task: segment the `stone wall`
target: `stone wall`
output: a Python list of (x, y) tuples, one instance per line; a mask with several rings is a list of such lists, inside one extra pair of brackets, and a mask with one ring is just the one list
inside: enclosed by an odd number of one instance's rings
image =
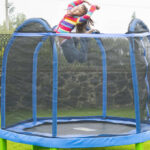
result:
[[(76, 107), (81, 108), (86, 107), (90, 108), (103, 106), (102, 105), (102, 100), (103, 94), (102, 85), (103, 87), (102, 78), (102, 72), (94, 72), (89, 70), (89, 72), (60, 72), (59, 74), (58, 85), (58, 101), (60, 106), (61, 104), (61, 107), (67, 107), (65, 106), (72, 107)], [(117, 106), (124, 105), (129, 106), (133, 105), (133, 93), (132, 82), (132, 78), (130, 73), (108, 73), (107, 76), (108, 77), (107, 84), (107, 99), (108, 105), (115, 106), (119, 105)]]

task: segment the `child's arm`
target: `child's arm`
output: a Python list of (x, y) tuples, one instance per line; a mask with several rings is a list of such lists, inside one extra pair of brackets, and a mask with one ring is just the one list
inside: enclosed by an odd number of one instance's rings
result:
[(90, 9), (87, 13), (88, 14), (83, 15), (83, 16), (78, 18), (77, 23), (78, 24), (85, 22), (90, 19), (92, 15), (97, 8), (97, 6), (96, 5), (92, 5)]
[(68, 9), (70, 9), (83, 3), (85, 1), (83, 0), (77, 0), (72, 2), (68, 5)]

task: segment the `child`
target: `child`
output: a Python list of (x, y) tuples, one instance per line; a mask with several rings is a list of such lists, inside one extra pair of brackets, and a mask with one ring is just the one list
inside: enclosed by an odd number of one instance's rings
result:
[[(57, 27), (55, 27), (54, 31), (57, 33), (69, 33), (76, 27), (78, 33), (91, 33), (94, 31), (92, 30), (86, 31), (86, 26), (91, 24), (92, 25), (93, 25), (93, 21), (91, 20), (91, 16), (96, 9), (100, 9), (100, 7), (96, 5), (92, 5), (86, 0), (77, 0), (68, 5), (67, 12), (67, 13), (60, 22)], [(81, 38), (80, 41), (80, 50), (78, 50), (75, 43), (73, 42), (78, 41), (74, 38), (70, 38), (66, 37), (62, 38), (63, 37), (59, 38), (59, 41), (64, 54), (68, 62), (72, 62), (75, 60), (80, 61), (78, 62), (83, 62), (85, 61), (87, 57), (87, 53), (88, 49), (87, 44), (88, 39), (86, 38)], [(89, 12), (87, 9), (85, 5), (81, 3), (86, 3), (91, 6), (89, 10)]]
[[(57, 33), (68, 33), (72, 31), (76, 25), (81, 24), (87, 21), (88, 20), (90, 20), (90, 18), (93, 13), (96, 9), (100, 9), (100, 7), (96, 5), (92, 5), (86, 0), (79, 0), (75, 1), (68, 5), (67, 12), (67, 13), (60, 22), (59, 25), (53, 30)], [(92, 7), (90, 9), (87, 13), (87, 7), (86, 9), (85, 5), (79, 5), (83, 3), (86, 3)]]

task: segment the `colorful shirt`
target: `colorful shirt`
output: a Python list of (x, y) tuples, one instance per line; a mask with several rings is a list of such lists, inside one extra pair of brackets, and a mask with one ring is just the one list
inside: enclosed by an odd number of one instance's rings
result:
[[(78, 16), (71, 16), (67, 14), (64, 17), (59, 24), (54, 30), (56, 33), (68, 33), (72, 31), (76, 25), (87, 21), (89, 19), (90, 19), (91, 16), (96, 9), (97, 8), (93, 5), (92, 5), (88, 12), (86, 12), (88, 13), (80, 17)], [(78, 0), (76, 1), (75, 1), (68, 5), (68, 9), (72, 9), (74, 7), (79, 5), (83, 3), (83, 0)]]

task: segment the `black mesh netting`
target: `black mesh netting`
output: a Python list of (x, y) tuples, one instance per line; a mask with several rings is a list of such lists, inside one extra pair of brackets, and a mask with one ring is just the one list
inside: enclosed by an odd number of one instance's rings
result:
[[(75, 45), (78, 55), (70, 56), (73, 45), (69, 45), (70, 49), (69, 53), (65, 53), (68, 49), (65, 44), (63, 46), (57, 45), (58, 59), (58, 116), (93, 116), (102, 115), (103, 95), (103, 64), (102, 62), (104, 58), (97, 42), (97, 39), (101, 41), (105, 49), (106, 54), (107, 70), (107, 116), (113, 116), (135, 118), (133, 88), (131, 66), (130, 61), (129, 38), (108, 38), (99, 39), (89, 38), (85, 40), (87, 42), (86, 47), (83, 47), (82, 42), (84, 38), (78, 38), (74, 39)], [(15, 40), (8, 56), (7, 68), (6, 91), (6, 125), (8, 126), (32, 118), (32, 85), (33, 57), (36, 46), (42, 39), (42, 37), (17, 37)], [(52, 103), (53, 68), (52, 64), (53, 60), (52, 54), (53, 50), (52, 39), (48, 38), (41, 47), (38, 55), (37, 78), (37, 117), (51, 117)], [(139, 39), (137, 37), (134, 41), (135, 49), (134, 49), (139, 86), (139, 90), (141, 114), (142, 122), (146, 119), (147, 111), (146, 113), (147, 89), (145, 80), (146, 66), (144, 54), (144, 50)], [(146, 37), (143, 39), (146, 50), (146, 57), (149, 61), (149, 44)], [(108, 133), (109, 131), (104, 132)]]
[[(35, 49), (36, 47), (40, 40), (41, 42), (41, 37), (17, 37), (15, 40), (8, 56), (7, 68), (6, 89), (6, 124), (9, 125), (20, 122), (21, 121), (32, 118), (32, 83), (33, 61), (33, 57)], [(38, 61), (38, 65), (37, 82), (37, 108), (41, 109), (49, 108), (50, 108), (51, 96), (50, 97), (51, 93), (52, 71), (52, 65), (51, 67), (52, 61), (52, 47), (50, 39), (48, 39), (43, 45), (39, 53)], [(43, 108), (43, 104), (44, 104), (44, 108)], [(46, 110), (49, 111), (48, 109)]]
[[(23, 24), (25, 25), (16, 32), (27, 33), (29, 33), (32, 32), (30, 33), (39, 32), (37, 33), (42, 32), (47, 32), (47, 30), (41, 23), (34, 21), (29, 23)], [(45, 22), (47, 26), (49, 26), (47, 22), (45, 21), (47, 20), (42, 19), (41, 20)]]

